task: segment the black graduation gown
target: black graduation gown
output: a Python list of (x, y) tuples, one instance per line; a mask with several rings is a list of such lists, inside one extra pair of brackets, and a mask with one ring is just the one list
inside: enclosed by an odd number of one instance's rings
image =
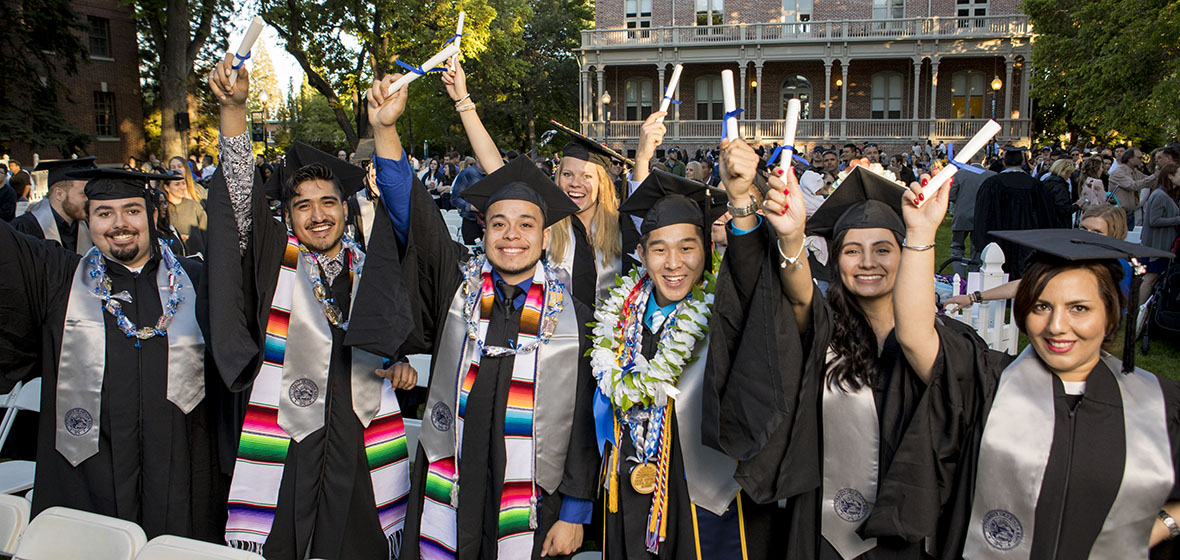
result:
[[(106, 350), (98, 452), (74, 468), (55, 448), (57, 369), (71, 284), (82, 257), (53, 243), (18, 234), (5, 222), (0, 227), (0, 267), (10, 273), (0, 276), (0, 324), (0, 356), (21, 366), (5, 372), (8, 384), (41, 375), (42, 383), (33, 515), (51, 506), (64, 506), (136, 522), (150, 538), (166, 533), (217, 542), (224, 527), (227, 485), (217, 469), (216, 441), (212, 411), (216, 410), (217, 392), (206, 389), (206, 398), (186, 416), (166, 398), (168, 339), (159, 336), (136, 343), (119, 329), (113, 316), (105, 312)], [(162, 313), (155, 277), (161, 260), (154, 256), (137, 275), (116, 262), (107, 260), (112, 294), (126, 290), (135, 301), (122, 303), (125, 315), (136, 325), (153, 325)], [(181, 258), (181, 264), (194, 283), (200, 282), (201, 264)], [(206, 387), (217, 388), (207, 369)]]
[[(284, 466), (273, 527), (263, 549), (267, 559), (303, 560), (310, 553), (311, 557), (328, 559), (387, 559), (387, 542), (378, 520), (367, 459), (364, 452), (363, 427), (353, 411), (351, 395), (351, 352), (344, 344), (345, 332), (332, 326), (331, 360), (326, 397), (324, 426), (298, 442), (291, 440)], [(250, 388), (262, 364), (266, 324), (287, 240), (285, 225), (271, 216), (260, 182), (256, 180), (253, 199), (253, 230), (245, 255), (240, 257), (237, 228), (223, 177), (219, 171), (210, 185), (207, 208), (209, 245), (208, 267), (219, 272), (210, 277), (210, 314), (212, 351), (226, 386), (240, 395), (236, 412), (229, 420), (235, 445), (239, 436)], [(329, 289), (345, 317), (349, 315), (351, 284), (347, 272), (340, 273)]]
[[(734, 291), (717, 296), (713, 322), (712, 383), (705, 384), (716, 391), (713, 402), (706, 401), (704, 441), (739, 459), (738, 481), (759, 502), (788, 501), (789, 529), (781, 534), (789, 548), (788, 558), (840, 559), (838, 552), (821, 535), (820, 509), (823, 495), (822, 391), (826, 373), (825, 355), (835, 329), (832, 311), (816, 289), (813, 293), (811, 328), (800, 339), (792, 310), (781, 290), (776, 256), (764, 228), (743, 236), (731, 236), (719, 284)], [(926, 390), (924, 384), (906, 361), (894, 333), (889, 334), (876, 363), (879, 379), (873, 391), (879, 422), (879, 461), (881, 477), (894, 468), (905, 468), (896, 463), (896, 451)], [(880, 536), (876, 547), (858, 558), (867, 559), (924, 557), (920, 546), (886, 534)], [(974, 336), (970, 328), (954, 321), (939, 322), (935, 328), (949, 336)], [(935, 370), (957, 367), (958, 359), (944, 351), (936, 360)]]
[[(9, 224), (17, 231), (32, 236), (37, 239), (45, 239), (45, 235), (36, 217), (30, 211), (11, 220)], [(77, 233), (77, 224), (68, 224), (54, 211), (52, 211), (63, 246), (71, 251), (76, 251), (77, 243), (76, 237)]]
[[(484, 357), (480, 364), (480, 373), (468, 397), (460, 473), (461, 478), (458, 514), (458, 559), (495, 558), (495, 535), (506, 456), (504, 445), (504, 416), (513, 359)], [(466, 247), (451, 240), (437, 207), (423, 188), (412, 188), (408, 238), (404, 247), (399, 247), (392, 236), (392, 225), (382, 207), (376, 213), (386, 218), (375, 220), (370, 256), (376, 263), (395, 259), (400, 250), (404, 279), (413, 303), (412, 334), (400, 352), (438, 354), (441, 334), (453, 296), (463, 280), (460, 266), (468, 257)], [(576, 407), (563, 479), (556, 494), (543, 493), (534, 543), (533, 558), (539, 558), (546, 532), (558, 518), (563, 495), (592, 500), (595, 494), (599, 462), (591, 410), (593, 379), (586, 357), (579, 361)], [(422, 507), (428, 462), (423, 448), (419, 445), (414, 466), (401, 558), (418, 558)], [(503, 345), (519, 331), (520, 309), (513, 310), (498, 296), (489, 321), (488, 344)], [(590, 309), (574, 301), (581, 331), (592, 318)], [(380, 307), (358, 298), (357, 319)], [(375, 275), (368, 263), (364, 282), (391, 280), (385, 275)], [(588, 348), (588, 339), (583, 335), (579, 356)], [(361, 297), (367, 296), (362, 284)]]
[[(778, 542), (772, 536), (772, 531), (782, 522), (777, 503), (758, 504), (744, 490), (721, 517), (692, 504), (688, 488), (679, 436), (679, 424), (674, 412), (664, 419), (671, 422), (672, 456), (669, 464), (668, 487), (668, 515), (666, 521), (666, 540), (660, 545), (658, 556), (647, 551), (645, 540), (653, 494), (640, 494), (630, 484), (631, 469), (637, 463), (626, 459), (637, 455), (628, 426), (622, 422), (620, 426), (620, 457), (618, 477), (618, 513), (609, 513), (604, 492), (605, 529), (604, 560), (623, 560), (721, 558), (768, 559), (783, 557)], [(654, 358), (660, 337), (644, 326), (641, 336), (641, 354), (648, 359)], [(603, 455), (609, 457), (611, 451), (607, 448)]]
[(978, 246), (984, 247), (991, 242), (996, 242), (1005, 254), (1004, 271), (1009, 273), (1012, 279), (1019, 278), (1025, 266), (1025, 261), (1032, 250), (1009, 241), (1001, 240), (990, 235), (991, 231), (1036, 229), (1055, 227), (1058, 222), (1057, 211), (1051, 196), (1039, 180), (1022, 172), (1004, 172), (988, 178), (982, 183), (977, 194), (975, 207), (973, 244), (978, 240)]
[[(599, 264), (589, 240), (586, 228), (576, 216), (571, 216), (573, 235), (574, 253), (572, 261), (571, 282), (570, 290), (575, 299), (592, 309), (597, 303), (597, 268)], [(619, 219), (622, 250), (620, 276), (625, 276), (633, 267), (641, 265), (631, 254), (636, 252), (640, 236), (629, 215), (620, 214)]]
[[(895, 464), (904, 464), (907, 468), (891, 470), (882, 480), (877, 505), (861, 530), (864, 535), (895, 534), (914, 542), (935, 534), (939, 559), (961, 558), (969, 525), (983, 429), (1002, 373), (1013, 358), (989, 349), (979, 339), (940, 335), (941, 352), (964, 356), (956, 368), (943, 370), (933, 381), (904, 441), (899, 447)], [(1032, 536), (1032, 558), (1086, 558), (1115, 498), (1126, 460), (1121, 396), (1113, 372), (1101, 361), (1088, 378), (1085, 395), (1080, 399), (1066, 395), (1060, 379), (1054, 379), (1055, 415), (1054, 438), (1035, 512), (1035, 532)], [(1180, 385), (1160, 378), (1165, 403), (1175, 479), (1180, 481)], [(1180, 485), (1174, 485), (1166, 501), (1180, 500)]]

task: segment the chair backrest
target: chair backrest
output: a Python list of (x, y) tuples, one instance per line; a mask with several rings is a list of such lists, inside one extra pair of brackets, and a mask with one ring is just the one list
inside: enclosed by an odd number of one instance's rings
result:
[(40, 377), (31, 380), (22, 387), (11, 407), (17, 410), (25, 410), (39, 412), (40, 408), (40, 401), (42, 382)]
[(146, 536), (141, 528), (132, 522), (62, 507), (52, 507), (45, 510), (32, 520), (21, 536), (13, 560), (56, 560), (72, 558), (100, 558), (106, 560), (134, 560), (137, 554), (147, 541)]
[[(1019, 331), (1016, 326), (1013, 314), (1008, 312), (1008, 299), (984, 302), (946, 315), (973, 327), (991, 349), (1014, 355), (1018, 352)], [(991, 289), (1008, 281), (1008, 276), (1003, 271), (1004, 255), (998, 244), (990, 243), (983, 250), (981, 255), (983, 263), (979, 272), (970, 272), (966, 281), (965, 293)], [(961, 279), (955, 274), (954, 293), (960, 293)]]
[(429, 381), (432, 370), (432, 357), (428, 354), (415, 354), (407, 356), (411, 366), (417, 371), (417, 381), (416, 385), (419, 387), (429, 387)]
[(163, 535), (150, 540), (139, 552), (135, 560), (264, 560), (263, 556), (252, 552), (241, 550), (206, 542), (170, 535)]
[(418, 440), (422, 422), (423, 421), (411, 418), (405, 418), (403, 421), (406, 434), (408, 454), (411, 462), (415, 459), (417, 450)]
[(31, 503), (19, 496), (0, 494), (0, 553), (11, 555), (15, 550), (20, 536), (28, 525), (31, 511)]

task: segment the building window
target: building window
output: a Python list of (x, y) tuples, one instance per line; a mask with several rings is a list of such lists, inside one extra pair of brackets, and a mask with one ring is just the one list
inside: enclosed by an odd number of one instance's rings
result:
[(876, 119), (900, 119), (902, 115), (902, 94), (903, 90), (902, 83), (903, 79), (901, 73), (891, 72), (881, 72), (873, 75), (871, 81), (871, 118)]
[(644, 120), (653, 112), (653, 81), (649, 79), (642, 79), (635, 78), (626, 80), (624, 85), (625, 93), (625, 120), (634, 121)]
[(966, 118), (973, 119), (983, 118), (984, 99), (988, 80), (983, 72), (975, 70), (969, 70), (952, 73), (952, 102), (953, 118), (960, 119)]
[[(625, 4), (625, 25), (627, 29), (647, 29), (651, 27), (651, 22), (652, 0), (624, 0)], [(645, 38), (648, 37), (650, 32), (646, 31), (635, 32), (633, 31), (628, 33), (630, 39), (637, 35)]]
[(873, 19), (877, 20), (892, 19), (900, 19), (904, 17), (904, 0), (873, 0)]
[(720, 76), (705, 76), (697, 79), (695, 88), (696, 110), (696, 120), (720, 120), (724, 114), (724, 103)]
[(723, 0), (696, 0), (696, 25), (700, 26), (717, 25), (723, 24)]
[(89, 29), (89, 55), (92, 57), (105, 58), (111, 58), (109, 20), (105, 18), (90, 16), (88, 17)]
[(988, 0), (956, 0), (956, 16), (959, 18), (956, 25), (960, 28), (975, 27), (984, 27), (986, 23), (985, 17), (988, 11)]
[(787, 104), (790, 99), (799, 99), (801, 104), (800, 117), (802, 119), (810, 118), (809, 112), (810, 108), (811, 86), (807, 78), (801, 75), (794, 75), (785, 79), (781, 87), (782, 109), (781, 116), (785, 119), (787, 110)]
[(108, 92), (94, 92), (94, 101), (95, 117), (96, 135), (100, 137), (115, 137), (116, 127), (115, 98), (114, 93)]
[(811, 22), (814, 0), (783, 0), (782, 9), (782, 20), (785, 23), (802, 22)]

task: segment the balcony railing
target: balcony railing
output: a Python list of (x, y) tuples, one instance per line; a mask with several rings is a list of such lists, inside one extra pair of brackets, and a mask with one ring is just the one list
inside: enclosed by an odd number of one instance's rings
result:
[[(970, 138), (986, 123), (987, 119), (833, 119), (829, 120), (800, 120), (795, 138), (802, 142), (833, 141), (848, 139), (865, 141), (960, 140)], [(667, 124), (666, 142), (679, 142), (713, 144), (719, 142), (723, 124), (718, 120), (669, 120)], [(589, 121), (582, 124), (583, 134), (608, 141), (635, 141), (639, 135), (641, 121)], [(758, 142), (781, 142), (784, 132), (784, 120), (752, 120), (739, 120), (739, 131), (743, 138)], [(998, 140), (1018, 140), (1029, 136), (1030, 124), (1028, 120), (1018, 119), (997, 120), (1003, 128), (997, 136)]]
[(788, 42), (871, 41), (906, 39), (985, 38), (1032, 36), (1032, 27), (1024, 14), (957, 18), (917, 18), (882, 20), (857, 20), (694, 26), (661, 27), (642, 29), (599, 29), (582, 31), (582, 49), (646, 46), (680, 46), (749, 43), (763, 44)]

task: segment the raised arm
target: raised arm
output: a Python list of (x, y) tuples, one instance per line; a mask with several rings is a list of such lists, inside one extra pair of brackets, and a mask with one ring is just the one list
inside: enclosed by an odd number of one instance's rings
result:
[(483, 124), (479, 117), (474, 103), (467, 90), (465, 73), (461, 65), (455, 57), (447, 61), (447, 69), (441, 77), (448, 94), (455, 103), (455, 107), (458, 112), (474, 154), (483, 170), (489, 174), (497, 170), (503, 165), (498, 148)]
[(945, 215), (949, 201), (949, 189), (941, 188), (919, 208), (916, 204), (921, 187), (915, 182), (902, 201), (906, 232), (893, 298), (896, 335), (909, 364), (923, 381), (929, 382), (940, 347), (939, 337), (935, 328), (936, 306), (934, 278), (936, 233)]
[(398, 240), (404, 246), (407, 239), (410, 220), (409, 211), (414, 177), (408, 163), (396, 126), (397, 120), (405, 110), (407, 93), (406, 86), (386, 96), (387, 89), (401, 74), (394, 74), (374, 83), (366, 94), (370, 124), (374, 132), (375, 149), (376, 180), (383, 204), (393, 224), (393, 228)]
[(632, 173), (631, 181), (639, 183), (646, 179), (650, 171), (650, 163), (656, 148), (661, 144), (666, 133), (666, 126), (661, 119), (668, 113), (661, 111), (656, 111), (649, 115), (641, 127), (635, 161), (636, 163)]
[(220, 169), (224, 177), (238, 230), (240, 252), (245, 252), (253, 225), (253, 220), (251, 200), (255, 171), (252, 141), (248, 133), (248, 116), (246, 104), (250, 85), (249, 69), (244, 65), (238, 69), (238, 79), (231, 85), (230, 79), (232, 71), (233, 53), (227, 53), (225, 59), (217, 64), (208, 81), (210, 88), (220, 104), (219, 147)]

